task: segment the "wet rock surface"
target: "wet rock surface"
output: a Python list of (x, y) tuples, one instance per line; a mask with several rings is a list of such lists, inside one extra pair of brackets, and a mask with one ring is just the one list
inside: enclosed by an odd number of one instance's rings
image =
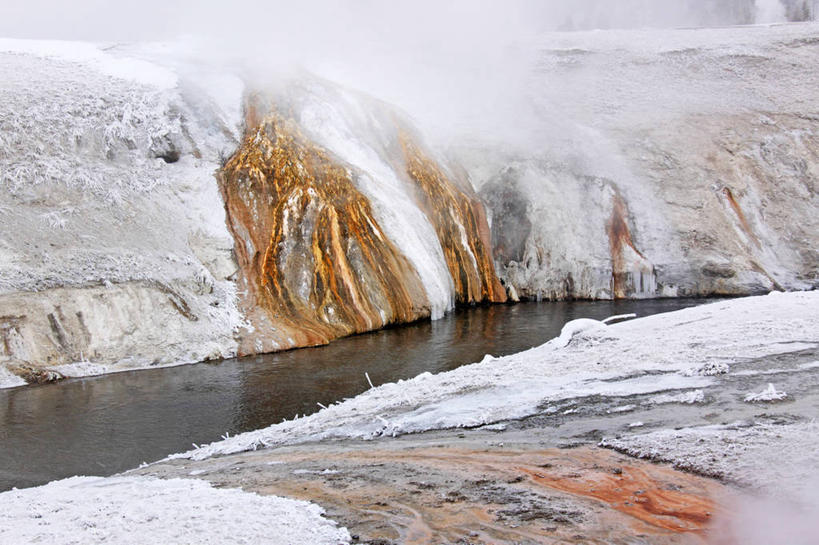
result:
[(652, 543), (702, 543), (710, 521), (723, 509), (714, 498), (725, 492), (724, 487), (713, 481), (672, 470), (664, 466), (636, 461), (615, 453), (591, 447), (564, 450), (544, 448), (527, 439), (499, 435), (472, 433), (464, 440), (453, 433), (425, 434), (417, 438), (363, 444), (359, 443), (323, 444), (253, 453), (195, 463), (160, 463), (137, 472), (164, 477), (179, 476), (205, 479), (219, 487), (241, 487), (246, 490), (314, 501), (327, 510), (328, 516), (348, 528), (356, 542), (373, 544), (470, 543), (597, 543), (601, 544)]
[[(429, 317), (437, 312), (416, 260), (435, 261), (435, 248), (423, 248), (427, 255), (410, 254), (383, 224), (384, 210), (361, 186), (385, 184), (373, 173), (327, 148), (304, 126), (302, 97), (276, 97), (257, 92), (249, 97), (246, 105), (245, 138), (239, 150), (225, 164), (218, 177), (239, 264), (242, 309), (252, 325), (241, 334), (240, 353), (245, 355), (327, 343), (335, 338)], [(393, 170), (387, 174), (403, 186), (431, 229), (442, 252), (440, 265), (448, 272), (449, 300), (461, 304), (506, 301), (506, 293), (497, 278), (491, 258), (489, 231), (483, 206), (467, 181), (447, 172), (420, 143), (420, 136), (397, 116), (388, 117), (378, 136), (389, 140), (380, 159)]]

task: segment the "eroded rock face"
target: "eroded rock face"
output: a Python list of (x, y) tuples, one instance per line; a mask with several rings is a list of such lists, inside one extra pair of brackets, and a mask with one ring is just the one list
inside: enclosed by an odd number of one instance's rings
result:
[[(754, 294), (774, 289), (809, 289), (819, 285), (819, 226), (817, 184), (819, 177), (819, 136), (816, 94), (810, 91), (818, 74), (814, 60), (819, 51), (815, 25), (705, 31), (643, 32), (638, 46), (631, 41), (629, 32), (610, 32), (603, 41), (595, 34), (554, 35), (541, 52), (532, 82), (537, 93), (528, 106), (534, 143), (514, 144), (494, 142), (481, 149), (461, 149), (460, 154), (491, 214), (495, 264), (503, 281), (521, 296), (534, 299), (607, 298)], [(495, 163), (494, 175), (486, 165)]]
[[(326, 343), (337, 337), (373, 330), (395, 323), (405, 323), (431, 316), (428, 294), (419, 272), (381, 225), (375, 205), (358, 187), (368, 175), (360, 166), (349, 163), (305, 135), (292, 108), (280, 112), (274, 100), (258, 94), (249, 98), (246, 107), (246, 134), (240, 149), (226, 164), (218, 176), (239, 263), (243, 310), (254, 328), (242, 334), (240, 353), (249, 354)], [(402, 154), (387, 157), (408, 186), (408, 190), (436, 234), (451, 278), (451, 298), (461, 304), (505, 300), (505, 292), (497, 279), (489, 254), (488, 228), (481, 204), (465, 182), (457, 185), (425, 154), (413, 133), (396, 120), (391, 127)], [(436, 259), (432, 251), (425, 259)]]
[(336, 337), (380, 328), (391, 323), (413, 321), (429, 314), (428, 303), (420, 279), (412, 266), (384, 233), (374, 216), (370, 203), (355, 187), (353, 169), (341, 163), (327, 151), (307, 140), (293, 121), (267, 109), (256, 96), (248, 104), (246, 137), (241, 147), (220, 172), (219, 181), (228, 214), (228, 223), (236, 241), (236, 253), (242, 274), (241, 287), (247, 291), (243, 308), (257, 330), (244, 338), (254, 344), (241, 349), (249, 353), (325, 343)]
[[(241, 85), (237, 78), (208, 72), (204, 80), (182, 78), (158, 64), (145, 62), (136, 80), (131, 78), (117, 46), (104, 52), (87, 43), (70, 47), (21, 42), (21, 50), (0, 51), (0, 250), (0, 387), (116, 370), (226, 358), (237, 354), (233, 329), (243, 321), (236, 307), (235, 284), (226, 278), (236, 269), (231, 257), (232, 241), (225, 225), (223, 208), (213, 176), (221, 149), (235, 149), (239, 123), (208, 94), (212, 83)], [(83, 54), (61, 58), (64, 49), (106, 59), (100, 63), (82, 61)]]
[(457, 303), (506, 302), (506, 293), (496, 276), (490, 253), (491, 241), (484, 208), (468, 181), (462, 178), (450, 180), (437, 164), (420, 148), (416, 140), (406, 131), (400, 131), (399, 136), (408, 174), (415, 185), (416, 200), (433, 225), (443, 248), (447, 264), (454, 283), (455, 295)]

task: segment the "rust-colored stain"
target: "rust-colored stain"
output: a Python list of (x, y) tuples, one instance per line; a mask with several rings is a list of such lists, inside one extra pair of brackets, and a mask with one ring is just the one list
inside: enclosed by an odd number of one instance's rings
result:
[[(376, 329), (392, 324), (409, 322), (429, 316), (430, 306), (417, 270), (380, 228), (370, 202), (354, 185), (358, 171), (306, 137), (290, 112), (280, 111), (267, 96), (258, 93), (248, 97), (245, 108), (246, 132), (241, 146), (216, 175), (225, 204), (228, 227), (234, 237), (242, 311), (252, 326), (241, 335), (239, 353), (244, 355), (326, 343), (335, 338)], [(413, 135), (396, 123), (396, 136), (387, 159), (401, 173), (437, 233), (455, 288), (457, 303), (505, 302), (506, 292), (498, 280), (490, 254), (489, 230), (483, 206), (467, 183), (454, 182), (424, 151)]]
[(552, 488), (597, 499), (607, 503), (613, 508), (654, 526), (677, 532), (700, 531), (710, 524), (716, 507), (712, 500), (706, 497), (658, 486), (657, 476), (648, 474), (645, 470), (630, 466), (623, 466), (618, 475), (596, 471), (586, 471), (568, 476), (545, 473), (541, 470), (520, 468), (537, 483)]
[(628, 221), (628, 207), (621, 195), (615, 188), (612, 200), (612, 213), (606, 225), (612, 262), (612, 294), (615, 299), (626, 298), (629, 294), (629, 286), (628, 281), (630, 272), (627, 266), (624, 251), (628, 248), (645, 261), (645, 256), (637, 249), (633, 241)]
[(416, 201), (434, 227), (442, 247), (447, 264), (455, 285), (456, 301), (460, 304), (482, 302), (506, 302), (506, 293), (496, 274), (491, 256), (491, 237), (484, 207), (466, 182), (458, 185), (445, 174), (436, 162), (427, 156), (407, 130), (399, 130), (399, 139), (406, 164), (406, 170), (414, 185)]
[(354, 185), (353, 170), (303, 136), (296, 124), (279, 113), (259, 96), (250, 96), (246, 106), (246, 133), (241, 147), (228, 161), (218, 174), (219, 185), (225, 203), (228, 226), (235, 239), (235, 251), (241, 274), (240, 288), (244, 288), (243, 309), (255, 329), (244, 336), (239, 352), (245, 354), (326, 343), (334, 338), (375, 329), (397, 322), (409, 322), (428, 315), (428, 304), (424, 288), (414, 267), (384, 233), (374, 215), (369, 201)]
[(713, 518), (726, 515), (726, 510), (711, 498), (724, 496), (726, 489), (715, 481), (593, 447), (570, 449), (510, 448), (496, 449), (421, 445), (410, 447), (392, 444), (398, 448), (293, 447), (263, 455), (253, 454), (233, 460), (231, 471), (218, 472), (207, 478), (219, 486), (235, 486), (238, 481), (245, 490), (314, 501), (326, 509), (328, 515), (365, 541), (385, 540), (398, 543), (417, 544), (445, 542), (490, 543), (565, 543), (601, 544), (630, 542), (636, 537), (654, 544), (703, 544), (710, 537), (709, 526)]
[(732, 189), (725, 187), (721, 189), (721, 193), (727, 203), (735, 215), (743, 231), (754, 244), (754, 245), (761, 248), (761, 243), (751, 228), (746, 216), (733, 194)]

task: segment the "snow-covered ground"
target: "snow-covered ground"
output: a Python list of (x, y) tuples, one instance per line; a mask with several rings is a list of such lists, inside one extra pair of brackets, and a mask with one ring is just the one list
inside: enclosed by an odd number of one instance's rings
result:
[(765, 296), (731, 300), (612, 325), (592, 320), (576, 320), (566, 325), (561, 336), (543, 345), (521, 353), (497, 359), (488, 355), (483, 361), (435, 376), (425, 373), (409, 381), (381, 385), (353, 399), (338, 403), (310, 416), (280, 423), (261, 430), (245, 433), (173, 457), (199, 459), (271, 446), (337, 438), (374, 438), (437, 429), (478, 426), (539, 414), (555, 413), (561, 401), (595, 395), (612, 398), (654, 393), (653, 403), (695, 403), (703, 393), (698, 391), (730, 376), (732, 365), (749, 360), (818, 346), (819, 340), (819, 292), (775, 293)]
[[(0, 246), (0, 364), (20, 375), (49, 366), (68, 375), (91, 374), (113, 370), (229, 357), (237, 352), (233, 331), (243, 323), (236, 305), (235, 284), (230, 281), (232, 240), (225, 225), (223, 207), (213, 175), (223, 156), (233, 151), (241, 132), (240, 105), (244, 87), (237, 76), (203, 66), (181, 64), (173, 50), (160, 55), (150, 45), (133, 52), (122, 46), (84, 43), (0, 40)], [(0, 374), (0, 387), (20, 384), (17, 377)]]
[[(752, 384), (744, 394), (763, 392), (773, 372), (781, 380), (784, 374), (815, 368), (816, 363), (800, 363), (819, 347), (819, 292), (774, 293), (764, 296), (730, 300), (610, 325), (585, 318), (567, 323), (560, 336), (534, 349), (502, 358), (485, 357), (483, 361), (438, 375), (425, 373), (411, 380), (382, 385), (312, 415), (227, 439), (170, 457), (177, 464), (267, 447), (335, 439), (369, 439), (444, 428), (479, 427), (499, 433), (519, 433), (500, 423), (535, 415), (555, 415), (582, 412), (585, 401), (611, 399), (611, 418), (630, 418), (629, 413), (640, 409), (635, 398), (643, 396), (639, 406), (694, 405), (705, 403), (709, 387), (737, 377)], [(217, 542), (227, 538), (234, 542), (313, 543), (346, 543), (350, 538), (345, 530), (322, 518), (317, 506), (278, 498), (264, 498), (236, 490), (215, 490), (197, 479), (204, 471), (181, 468), (192, 480), (158, 480), (144, 477), (74, 478), (27, 490), (13, 490), (0, 495), (0, 542), (48, 541), (62, 543), (127, 542), (134, 535), (167, 542)], [(621, 436), (604, 440), (602, 445), (643, 457), (660, 460), (763, 490), (778, 490), (798, 501), (811, 495), (810, 479), (819, 465), (814, 447), (818, 436), (815, 422), (793, 419), (643, 432), (643, 422), (632, 421)], [(801, 353), (793, 369), (782, 367), (781, 361), (760, 369), (758, 363)], [(747, 408), (760, 400), (740, 401)], [(232, 458), (220, 462), (229, 471)], [(574, 409), (561, 411), (569, 401)]]
[(759, 490), (779, 499), (805, 499), (815, 495), (816, 478), (819, 467), (819, 451), (816, 447), (819, 439), (819, 425), (815, 421), (792, 423), (761, 420), (757, 423), (739, 422), (733, 424), (695, 427), (675, 430), (667, 429), (615, 438), (603, 439), (601, 445), (641, 458), (672, 463), (677, 468), (712, 476)]
[(145, 477), (74, 477), (34, 488), (0, 493), (0, 544), (47, 543), (55, 545), (124, 544), (160, 543), (165, 544), (253, 544), (266, 543), (280, 545), (337, 545), (351, 542), (347, 530), (324, 518), (322, 509), (311, 503), (272, 496), (263, 496), (234, 489), (216, 489), (204, 481), (191, 479), (160, 479)]

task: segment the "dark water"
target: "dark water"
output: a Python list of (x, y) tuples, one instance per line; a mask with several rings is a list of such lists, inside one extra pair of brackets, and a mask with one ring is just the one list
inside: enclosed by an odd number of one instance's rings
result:
[(231, 435), (267, 426), (293, 416), (318, 411), (317, 401), (326, 404), (367, 390), (366, 371), (375, 385), (410, 378), (424, 372), (440, 372), (483, 359), (484, 354), (505, 355), (538, 345), (558, 335), (565, 321), (583, 317), (602, 319), (610, 315), (634, 312), (641, 317), (704, 303), (704, 299), (607, 302), (528, 303), (511, 306), (502, 305), (461, 310), (435, 322), (425, 322), (339, 340), (327, 346), (235, 360), (113, 374), (52, 384), (0, 391), (0, 490), (37, 485), (72, 475), (109, 475), (191, 448), (191, 444), (212, 442), (228, 431)]

